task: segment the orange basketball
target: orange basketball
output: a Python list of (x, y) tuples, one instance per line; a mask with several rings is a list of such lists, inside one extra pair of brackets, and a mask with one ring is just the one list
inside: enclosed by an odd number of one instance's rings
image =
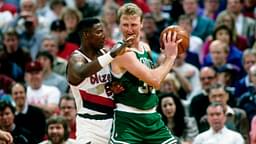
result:
[(160, 45), (162, 49), (164, 49), (163, 36), (164, 33), (171, 32), (176, 32), (177, 34), (177, 40), (182, 39), (182, 41), (183, 42), (179, 43), (178, 48), (178, 54), (181, 54), (186, 52), (186, 51), (189, 47), (189, 37), (190, 37), (187, 31), (185, 30), (180, 26), (176, 25), (171, 25), (173, 26), (169, 26), (164, 29), (161, 33), (160, 38)]

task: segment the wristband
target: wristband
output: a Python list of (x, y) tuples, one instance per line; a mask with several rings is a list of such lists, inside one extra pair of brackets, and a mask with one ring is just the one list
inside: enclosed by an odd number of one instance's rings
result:
[(98, 61), (102, 68), (103, 67), (104, 67), (108, 65), (113, 59), (113, 56), (112, 58), (109, 51), (108, 53), (107, 53), (103, 55), (98, 57)]

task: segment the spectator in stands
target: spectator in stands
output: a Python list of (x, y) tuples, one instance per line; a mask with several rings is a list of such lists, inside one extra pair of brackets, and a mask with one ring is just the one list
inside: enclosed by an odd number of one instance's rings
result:
[(69, 138), (71, 138), (75, 139), (76, 137), (76, 113), (77, 111), (74, 97), (69, 95), (65, 95), (60, 98), (59, 106), (60, 110), (60, 115), (66, 118), (67, 119), (70, 130), (69, 133)]
[(61, 14), (61, 15), (60, 19), (64, 21), (66, 28), (66, 29), (68, 33), (69, 34), (74, 31), (75, 31), (75, 29), (77, 25), (82, 18), (82, 14), (76, 9), (67, 7), (68, 8), (65, 8)]
[(15, 15), (17, 13), (17, 9), (16, 6), (10, 3), (8, 3), (4, 0), (0, 0), (0, 12), (4, 12), (7, 11), (11, 12), (12, 15)]
[(101, 6), (100, 8), (99, 5), (94, 4), (90, 2), (87, 0), (74, 0), (75, 2), (75, 8), (76, 8), (82, 13), (82, 17), (84, 18), (98, 16), (100, 13)]
[(48, 119), (46, 124), (47, 136), (47, 140), (43, 141), (40, 143), (38, 144), (71, 144), (75, 144), (75, 140), (73, 139), (68, 138), (69, 128), (67, 120), (64, 117), (60, 116), (53, 116)]
[(196, 117), (194, 118), (196, 119), (199, 129), (199, 130), (201, 133), (200, 129), (201, 129), (199, 124), (201, 119), (206, 113), (207, 106), (209, 105), (208, 93), (210, 86), (216, 83), (217, 83), (217, 74), (215, 70), (213, 68), (209, 67), (202, 67), (200, 71), (200, 77), (201, 87), (202, 87), (193, 97), (191, 101), (190, 108), (190, 116)]
[(20, 47), (20, 41), (19, 36), (15, 29), (10, 27), (3, 33), (3, 40), (4, 48), (1, 52), (0, 50), (0, 61), (2, 66), (1, 71), (1, 73), (6, 75), (10, 77), (16, 81), (23, 82), (24, 82), (24, 78), (25, 68), (26, 63), (30, 62), (32, 59), (29, 53)]
[[(12, 87), (12, 97), (15, 102), (16, 109), (15, 116), (15, 120), (14, 120), (16, 125), (19, 126), (23, 127), (27, 129), (32, 133), (36, 143), (42, 141), (45, 134), (45, 126), (46, 120), (44, 114), (42, 110), (36, 107), (31, 105), (27, 103), (26, 89), (24, 85), (20, 83), (15, 83)], [(31, 121), (31, 120), (33, 120), (32, 124)]]
[(28, 85), (27, 88), (27, 99), (29, 104), (36, 106), (42, 109), (44, 112), (47, 118), (53, 114), (56, 110), (58, 106), (59, 100), (61, 95), (60, 91), (56, 87), (43, 84), (43, 68), (40, 62), (36, 61), (32, 61), (34, 62), (31, 62), (26, 65), (26, 69), (25, 78)]
[(255, 114), (256, 116), (255, 106), (256, 108), (256, 96), (255, 98), (256, 90), (256, 64), (255, 64), (251, 66), (248, 74), (249, 76), (250, 82), (250, 86), (249, 84), (246, 90), (245, 88), (245, 92), (238, 97), (238, 106), (246, 111), (246, 112), (248, 116), (249, 121), (251, 121), (254, 116)]
[(246, 74), (243, 78), (242, 77), (236, 85), (235, 88), (235, 97), (237, 98), (241, 97), (242, 94), (246, 92), (251, 88), (249, 87), (253, 85), (249, 74), (250, 68), (252, 65), (256, 64), (256, 50), (254, 49), (246, 49), (243, 53), (242, 61), (244, 70), (245, 70)]
[(226, 10), (231, 13), (235, 15), (235, 19), (236, 31), (239, 35), (246, 36), (244, 37), (248, 38), (254, 34), (256, 30), (256, 24), (255, 19), (253, 19), (249, 17), (244, 16), (242, 12), (244, 4), (244, 0), (227, 0), (227, 6)]
[(46, 35), (43, 39), (41, 47), (42, 52), (43, 51), (48, 51), (54, 58), (52, 70), (58, 74), (59, 74), (65, 77), (66, 74), (67, 60), (62, 58), (57, 55), (59, 50), (58, 47), (58, 42), (57, 37), (54, 36), (50, 34), (48, 35)]
[[(246, 113), (245, 111), (239, 108), (234, 107), (230, 107), (227, 103), (230, 97), (228, 92), (225, 86), (221, 84), (215, 84), (213, 85), (212, 85), (209, 91), (209, 99), (210, 103), (220, 103), (223, 107), (224, 112), (226, 116), (225, 126), (230, 129), (236, 131), (242, 135), (244, 139), (247, 144), (249, 143), (249, 125)], [(201, 119), (201, 121), (200, 125), (204, 125), (201, 127), (204, 127), (204, 130), (208, 129), (208, 124), (206, 118), (208, 116), (205, 116), (205, 117)]]
[(198, 5), (198, 1), (196, 0), (183, 0), (182, 4), (186, 15), (189, 15), (193, 21), (193, 26), (192, 24), (193, 29), (192, 34), (193, 35), (200, 37), (203, 40), (205, 40), (208, 36), (212, 34), (214, 26), (214, 22), (210, 19), (209, 18), (198, 15), (199, 6)]
[(219, 10), (220, 0), (204, 0), (204, 6), (203, 10), (202, 15), (207, 17), (215, 21), (217, 17), (219, 11), (217, 10)]
[(36, 15), (38, 16), (45, 17), (43, 18), (47, 19), (48, 26), (55, 20), (59, 18), (57, 17), (56, 16), (50, 8), (49, 4), (48, 2), (50, 1), (44, 0), (37, 0), (37, 4)]
[(33, 138), (32, 133), (28, 130), (15, 124), (14, 122), (15, 116), (15, 107), (8, 103), (4, 101), (0, 101), (0, 129), (10, 132), (14, 140), (12, 141), (16, 144), (34, 144), (35, 142)]
[(185, 61), (195, 66), (199, 69), (200, 69), (201, 65), (199, 61), (199, 56), (202, 46), (203, 42), (201, 38), (197, 37), (198, 36), (191, 35), (192, 29), (192, 19), (187, 15), (180, 15), (179, 19), (178, 20), (178, 25), (184, 28), (189, 34), (190, 35), (189, 40), (189, 47), (186, 52), (186, 57)]
[(51, 33), (53, 35), (57, 37), (58, 41), (58, 49), (59, 47), (58, 53), (57, 55), (62, 58), (64, 59), (68, 59), (70, 55), (74, 50), (78, 49), (78, 45), (66, 41), (68, 34), (66, 27), (66, 26), (63, 20), (57, 20), (53, 22), (50, 27)]
[(213, 103), (209, 105), (207, 109), (207, 120), (211, 128), (195, 137), (193, 144), (200, 144), (211, 143), (218, 144), (216, 143), (231, 144), (244, 144), (244, 141), (241, 135), (242, 134), (240, 134), (225, 127), (225, 123), (226, 119), (225, 111), (222, 105), (218, 103)]
[[(216, 20), (216, 24), (215, 27), (218, 27), (220, 25), (226, 25), (232, 32), (232, 38), (231, 36), (234, 45), (240, 50), (243, 51), (248, 48), (248, 41), (246, 37), (242, 36), (237, 34), (236, 30), (235, 21), (235, 16), (233, 14), (226, 11), (222, 11), (218, 16)], [(202, 54), (203, 57), (208, 54), (209, 50), (209, 46), (213, 38), (211, 37), (205, 41), (205, 42), (202, 49), (203, 49)]]
[[(219, 40), (229, 45), (229, 50), (227, 58), (227, 63), (233, 64), (237, 66), (242, 70), (243, 70), (242, 63), (242, 53), (234, 44), (232, 39), (232, 35), (233, 35), (231, 30), (225, 25), (218, 25), (215, 29), (213, 33), (213, 40)], [(209, 54), (205, 57), (204, 62), (204, 66), (211, 66), (212, 64), (212, 56)], [(244, 72), (240, 72), (242, 73), (242, 75), (240, 75), (240, 79), (243, 75), (244, 77)]]
[(112, 39), (116, 42), (122, 39), (122, 38), (119, 28), (117, 21), (117, 14), (118, 6), (115, 2), (111, 2), (113, 3), (110, 3), (106, 5), (104, 5), (102, 13), (102, 19), (107, 25), (110, 30), (110, 34), (111, 38)]
[(43, 84), (45, 84), (51, 86), (57, 87), (61, 92), (63, 94), (67, 92), (68, 86), (67, 79), (66, 81), (65, 77), (54, 72), (52, 71), (53, 67), (54, 57), (47, 51), (40, 51), (37, 56), (36, 58), (38, 62), (40, 62), (43, 68)]
[(155, 21), (158, 31), (160, 31), (160, 32), (165, 28), (170, 25), (170, 17), (167, 17), (161, 10), (162, 5), (162, 1), (156, 0), (147, 0), (147, 3), (150, 9), (150, 13), (151, 13)]
[(185, 111), (183, 106), (180, 100), (175, 94), (171, 93), (168, 93), (160, 95), (159, 104), (157, 108), (157, 111), (161, 114), (162, 118), (162, 119), (171, 132), (176, 136), (180, 138), (181, 142), (181, 143), (192, 144), (193, 140), (196, 136), (198, 134), (198, 130), (196, 122), (194, 118), (185, 116)]
[(50, 8), (54, 14), (57, 20), (58, 19), (61, 17), (62, 10), (63, 11), (66, 6), (66, 2), (63, 0), (51, 0), (49, 5), (50, 7)]

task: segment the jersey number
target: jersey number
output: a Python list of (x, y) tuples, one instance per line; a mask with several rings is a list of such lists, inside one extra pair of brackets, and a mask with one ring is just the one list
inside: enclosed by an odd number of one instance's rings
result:
[(155, 93), (155, 89), (151, 86), (150, 87), (147, 83), (143, 83), (143, 86), (138, 87), (138, 92), (142, 94)]

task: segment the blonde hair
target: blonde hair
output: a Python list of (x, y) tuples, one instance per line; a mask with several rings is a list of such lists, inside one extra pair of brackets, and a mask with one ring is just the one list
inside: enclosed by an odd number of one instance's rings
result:
[(125, 4), (119, 8), (117, 15), (118, 22), (120, 22), (120, 19), (122, 15), (136, 15), (140, 17), (142, 22), (143, 17), (143, 13), (141, 9), (135, 4), (131, 3), (127, 3)]

